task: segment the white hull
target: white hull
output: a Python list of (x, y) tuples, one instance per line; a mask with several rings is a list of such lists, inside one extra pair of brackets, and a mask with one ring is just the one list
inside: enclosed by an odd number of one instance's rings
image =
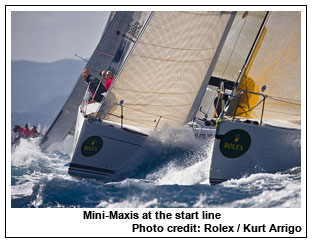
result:
[[(78, 137), (69, 169), (69, 174), (78, 176), (87, 177), (100, 178), (106, 181), (111, 181), (113, 176), (118, 173), (125, 167), (127, 167), (129, 162), (139, 153), (149, 136), (147, 132), (146, 134), (124, 127), (120, 129), (120, 124), (115, 124), (107, 122), (102, 122), (93, 118), (87, 119), (83, 118), (83, 117), (76, 121), (82, 123), (81, 130), (76, 132), (76, 136)], [(199, 126), (195, 129), (188, 128), (194, 131), (195, 137), (202, 139), (206, 139), (213, 136), (215, 132), (215, 127), (209, 127), (203, 128)]]
[(236, 179), (252, 174), (261, 172), (268, 173), (275, 173), (285, 171), (296, 166), (300, 166), (301, 162), (301, 131), (298, 129), (285, 128), (268, 126), (261, 126), (240, 122), (224, 121), (218, 125), (213, 151), (210, 172), (210, 183), (219, 183), (233, 178)]
[(92, 103), (84, 105), (79, 106), (77, 114), (77, 118), (76, 121), (74, 138), (73, 149), (75, 149), (77, 142), (78, 141), (82, 126), (85, 119), (86, 118), (90, 115), (94, 115), (94, 113), (96, 113), (98, 106), (99, 108), (100, 103), (96, 102), (92, 102)]
[(118, 171), (125, 166), (128, 161), (138, 153), (147, 138), (147, 135), (128, 130), (98, 121), (85, 119), (83, 123), (77, 144), (75, 148), (69, 170), (69, 174), (90, 177), (98, 177), (109, 180), (111, 176), (118, 172)]

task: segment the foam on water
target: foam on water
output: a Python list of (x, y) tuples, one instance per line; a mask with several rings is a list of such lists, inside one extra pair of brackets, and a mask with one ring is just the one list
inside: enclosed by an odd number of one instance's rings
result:
[(300, 168), (297, 167), (289, 171), (293, 174), (284, 174), (280, 173), (272, 174), (268, 174), (262, 173), (256, 174), (236, 180), (230, 180), (221, 184), (222, 186), (227, 187), (231, 187), (238, 188), (242, 190), (251, 190), (255, 192), (260, 192), (259, 194), (245, 199), (232, 202), (228, 204), (222, 205), (222, 207), (236, 207), (240, 208), (245, 207), (255, 207), (259, 208), (278, 207), (301, 207), (301, 193)]
[(71, 154), (72, 154), (73, 149), (73, 145), (74, 137), (72, 136), (67, 136), (64, 140), (64, 141), (60, 143), (56, 143), (52, 144), (48, 147), (48, 151), (52, 152), (57, 151), (64, 153)]
[[(150, 142), (151, 147), (158, 155), (173, 155), (174, 151), (179, 153), (171, 160), (167, 161), (161, 168), (148, 174), (145, 179), (152, 181), (157, 185), (192, 185), (200, 183), (209, 184), (209, 173), (212, 150), (214, 140), (212, 138), (205, 141), (200, 141), (194, 138), (194, 133), (188, 128), (177, 128), (167, 127), (161, 131), (157, 131), (152, 137), (154, 145)], [(161, 147), (154, 142), (162, 142)]]
[(261, 173), (215, 185), (209, 185), (209, 174), (210, 162), (213, 144), (213, 138), (205, 143), (197, 141), (188, 130), (184, 131), (168, 129), (152, 136), (150, 141), (143, 147), (143, 151), (132, 163), (130, 168), (114, 182), (106, 183), (93, 179), (75, 179), (67, 174), (68, 165), (66, 165), (70, 160), (70, 153), (64, 150), (64, 145), (58, 145), (54, 148), (47, 151), (41, 151), (38, 142), (22, 141), (12, 152), (12, 184), (11, 189), (12, 207), (88, 207), (111, 208), (138, 208), (171, 207), (196, 208), (219, 207), (229, 208), (244, 207), (300, 207), (301, 201), (300, 167), (285, 173), (269, 174)]
[(27, 141), (29, 140), (21, 140), (19, 145), (18, 145), (12, 150), (11, 159), (12, 171), (11, 169), (12, 177), (12, 181), (11, 194), (13, 198), (18, 197), (24, 196), (28, 196), (33, 193), (33, 190), (36, 185), (40, 186), (47, 182), (47, 180), (50, 180), (57, 176), (61, 176), (63, 178), (68, 178), (67, 172), (67, 168), (63, 166), (68, 162), (69, 156), (64, 155), (57, 152), (42, 152), (39, 146), (39, 140)]
[(150, 179), (154, 179), (157, 185), (192, 185), (200, 183), (209, 184), (209, 174), (211, 155), (212, 142), (208, 142), (210, 143), (206, 145), (207, 148), (205, 154), (207, 158), (197, 161), (197, 159), (194, 159), (193, 156), (182, 160), (182, 164), (180, 159), (169, 162), (167, 166), (154, 173), (150, 174), (145, 178)]
[(161, 130), (157, 130), (152, 133), (149, 138), (150, 138), (150, 142), (155, 142), (160, 143), (166, 146), (167, 147), (178, 147), (184, 149), (192, 148), (195, 146), (200, 144), (200, 143), (195, 137), (194, 133), (190, 127), (180, 127), (164, 126)]
[(32, 141), (21, 139), (19, 144), (12, 149), (11, 160), (12, 166), (27, 166), (33, 162), (41, 158), (45, 158), (45, 156), (41, 151), (41, 149), (37, 146), (37, 142), (36, 140)]

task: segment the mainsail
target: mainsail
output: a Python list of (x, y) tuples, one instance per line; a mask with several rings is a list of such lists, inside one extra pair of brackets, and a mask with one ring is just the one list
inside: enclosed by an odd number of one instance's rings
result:
[[(119, 67), (118, 65), (124, 57), (124, 54), (130, 46), (129, 44), (134, 41), (127, 37), (130, 36), (133, 38), (137, 29), (132, 26), (139, 27), (143, 24), (145, 12), (123, 12), (117, 12), (112, 14), (110, 20), (106, 26), (102, 37), (97, 47), (85, 67), (91, 72), (93, 76), (99, 76), (99, 73), (104, 69), (110, 68), (115, 72), (117, 72)], [(41, 142), (41, 147), (46, 148), (53, 143), (63, 141), (67, 135), (73, 132), (75, 126), (78, 108), (86, 91), (87, 87), (82, 76), (80, 75), (69, 97), (60, 112), (44, 136)], [(128, 36), (125, 34), (129, 32)]]
[[(166, 125), (181, 126), (194, 116), (197, 111), (202, 97), (209, 80), (221, 48), (226, 36), (235, 16), (233, 12), (179, 12), (154, 12), (150, 18), (147, 26), (117, 78), (106, 99), (106, 100), (114, 103), (105, 103), (101, 109), (105, 116), (105, 120), (120, 122), (122, 117), (123, 123), (132, 126), (148, 129), (152, 129)], [(122, 107), (118, 104), (123, 101)], [(207, 82), (203, 86), (203, 81)]]
[[(263, 116), (263, 120), (282, 120), (291, 121), (300, 124), (301, 118), (301, 17), (300, 12), (290, 11), (277, 12), (270, 12), (262, 32), (252, 54), (244, 76), (239, 86), (239, 89), (263, 94), (266, 96), (265, 103), (265, 108)], [(237, 116), (251, 118), (260, 118), (262, 111), (262, 105), (257, 106), (264, 97), (253, 94), (243, 95), (241, 99), (240, 105), (236, 113)]]

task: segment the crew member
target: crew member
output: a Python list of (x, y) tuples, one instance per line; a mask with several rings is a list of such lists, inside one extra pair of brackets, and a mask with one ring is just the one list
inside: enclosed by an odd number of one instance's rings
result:
[(37, 127), (35, 126), (33, 126), (30, 131), (30, 137), (34, 138), (39, 136), (41, 134), (37, 131)]
[(19, 141), (22, 136), (22, 127), (21, 129), (20, 125), (15, 125), (13, 129), (14, 134), (13, 139), (13, 143), (15, 143)]
[(218, 118), (222, 110), (222, 106), (221, 95), (222, 95), (220, 90), (218, 89), (217, 93), (217, 97), (214, 100), (214, 118)]
[(112, 83), (114, 78), (113, 77), (113, 72), (112, 72), (108, 70), (103, 70), (101, 73), (102, 76), (104, 81), (105, 81), (105, 87), (106, 91), (108, 91), (110, 86), (111, 86), (111, 82)]
[(28, 138), (30, 135), (30, 130), (27, 122), (24, 127), (26, 128), (22, 129), (22, 137), (24, 138)]
[(82, 73), (83, 78), (84, 76), (85, 82), (89, 85), (89, 89), (91, 93), (91, 96), (89, 97), (89, 101), (93, 101), (94, 100), (98, 102), (101, 102), (104, 96), (101, 94), (104, 93), (106, 91), (104, 86), (100, 80), (98, 78), (91, 76), (90, 72), (86, 69), (84, 69)]

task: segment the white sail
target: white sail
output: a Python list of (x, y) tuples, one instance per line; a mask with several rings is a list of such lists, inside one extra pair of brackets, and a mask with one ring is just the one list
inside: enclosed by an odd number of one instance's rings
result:
[(149, 17), (134, 47), (131, 51), (114, 82), (111, 86), (107, 96), (99, 109), (96, 113), (96, 117), (91, 116), (87, 118), (80, 114), (81, 124), (74, 151), (69, 168), (69, 174), (74, 175), (98, 177), (108, 180), (124, 168), (131, 165), (131, 161), (138, 155), (155, 127), (162, 127), (166, 124), (172, 126), (184, 126), (182, 130), (186, 130), (202, 139), (209, 137), (216, 132), (214, 128), (186, 127), (185, 122), (194, 118), (219, 55), (235, 16), (236, 12), (154, 12)]
[(108, 111), (104, 119), (120, 123), (120, 117), (123, 113), (123, 124), (150, 129), (168, 124), (175, 126), (181, 126), (186, 122), (191, 110), (194, 110), (194, 101), (197, 97), (220, 42), (231, 15), (229, 12), (184, 12), (155, 12), (150, 19), (146, 29), (143, 33), (109, 93), (107, 100), (118, 104), (123, 99), (123, 107), (118, 106), (107, 103), (103, 111)]
[[(118, 65), (122, 60), (129, 47), (129, 43), (133, 41), (124, 41), (125, 37), (129, 36), (133, 37), (134, 32), (138, 30), (132, 26), (139, 23), (140, 23), (140, 27), (143, 23), (142, 18), (144, 19), (146, 12), (115, 12), (111, 14), (110, 20), (107, 24), (102, 37), (97, 47), (85, 67), (90, 70), (91, 74), (100, 78), (99, 74), (103, 69), (107, 69), (109, 68), (115, 71), (119, 69)], [(53, 143), (58, 142), (62, 142), (68, 134), (73, 134), (75, 127), (78, 107), (80, 106), (87, 87), (82, 76), (80, 75), (70, 95), (57, 116), (52, 124), (44, 136), (41, 142), (41, 147), (46, 148)], [(123, 42), (127, 45), (122, 46)]]
[[(301, 116), (301, 17), (300, 12), (290, 11), (277, 12), (271, 12), (266, 23), (260, 39), (247, 68), (245, 78), (241, 81), (240, 89), (262, 93), (267, 96), (265, 103), (265, 107), (263, 116), (263, 120), (283, 120), (295, 122), (300, 124)], [(262, 98), (261, 96), (251, 95), (248, 99), (245, 97), (240, 105), (242, 107), (237, 111), (236, 115), (243, 117), (254, 118), (261, 118), (262, 107), (257, 105)], [(256, 107), (248, 113), (244, 113), (255, 106)]]
[(237, 79), (250, 51), (258, 33), (267, 11), (239, 11), (234, 20), (230, 31), (228, 35), (215, 68), (213, 72), (213, 76), (235, 82)]
[(214, 116), (213, 102), (216, 95), (216, 90), (220, 85), (221, 81), (225, 83), (225, 88), (231, 90), (238, 79), (244, 65), (247, 60), (250, 51), (256, 39), (257, 35), (267, 13), (267, 11), (239, 11), (236, 15), (230, 30), (228, 34), (212, 75), (211, 79), (210, 79), (208, 88), (204, 96), (200, 106), (201, 110), (197, 113), (198, 117), (202, 117), (204, 112), (209, 118)]

